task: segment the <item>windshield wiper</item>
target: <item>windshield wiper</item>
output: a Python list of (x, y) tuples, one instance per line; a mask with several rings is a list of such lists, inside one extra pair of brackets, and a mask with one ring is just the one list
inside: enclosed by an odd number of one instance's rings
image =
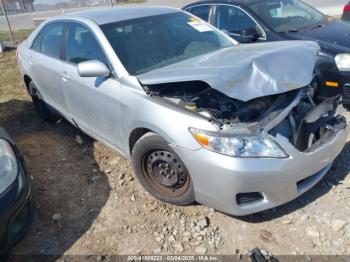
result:
[(323, 24), (318, 24), (310, 28), (311, 30), (323, 27), (326, 25)]
[(282, 33), (295, 33), (299, 32), (299, 30), (295, 28), (293, 28), (279, 32)]

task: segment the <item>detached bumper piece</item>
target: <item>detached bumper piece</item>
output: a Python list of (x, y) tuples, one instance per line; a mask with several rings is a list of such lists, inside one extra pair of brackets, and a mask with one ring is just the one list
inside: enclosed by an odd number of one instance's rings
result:
[(19, 155), (18, 150), (14, 147), (18, 160), (19, 170), (17, 178), (13, 184), (4, 192), (0, 196), (0, 259), (8, 253), (10, 249), (14, 247), (21, 239), (27, 231), (31, 224), (33, 216), (33, 205), (31, 193), (31, 180), (30, 176), (26, 170), (22, 157)]
[(311, 151), (321, 145), (322, 141), (326, 141), (329, 137), (330, 138), (336, 133), (340, 130), (346, 128), (347, 125), (345, 117), (336, 115), (336, 111), (339, 105), (341, 100), (341, 96), (336, 97), (327, 99), (317, 106), (314, 109), (307, 113), (303, 120), (302, 120), (295, 136), (295, 147), (302, 152), (307, 151)]
[(250, 258), (252, 262), (278, 262), (280, 261), (276, 258), (272, 257), (266, 257), (264, 256), (259, 248), (256, 248), (251, 251)]

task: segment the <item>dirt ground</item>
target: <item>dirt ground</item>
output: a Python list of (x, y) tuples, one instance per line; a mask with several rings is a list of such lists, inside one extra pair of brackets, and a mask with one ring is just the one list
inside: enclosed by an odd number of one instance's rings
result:
[(256, 247), (262, 248), (264, 253), (278, 255), (307, 254), (345, 254), (350, 255), (350, 178), (349, 174), (350, 147), (348, 143), (327, 176), (312, 190), (296, 200), (283, 206), (258, 214), (242, 218), (227, 216), (205, 206), (176, 207), (159, 202), (145, 192), (134, 178), (129, 162), (102, 144), (92, 140), (64, 121), (54, 124), (43, 123), (37, 116), (16, 72), (14, 51), (0, 55), (0, 123), (13, 137), (23, 155), (34, 181), (34, 195), (36, 203), (34, 222), (29, 233), (11, 253), (15, 254), (82, 255), (188, 254), (243, 254)]

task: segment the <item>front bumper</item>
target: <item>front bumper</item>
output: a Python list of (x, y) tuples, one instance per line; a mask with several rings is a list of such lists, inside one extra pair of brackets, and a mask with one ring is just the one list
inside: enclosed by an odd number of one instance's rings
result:
[[(322, 100), (329, 98), (338, 96), (340, 93), (343, 97), (343, 104), (350, 104), (350, 72), (340, 72), (338, 69), (336, 64), (334, 60), (334, 55), (329, 54), (319, 55), (317, 62), (316, 69), (316, 79), (317, 77), (319, 87), (317, 91), (317, 99)], [(328, 84), (326, 83), (336, 83), (336, 85)]]
[[(324, 71), (323, 74), (323, 84), (319, 90), (318, 97), (319, 99), (323, 100), (332, 97), (334, 97), (340, 94), (342, 95), (342, 102), (345, 106), (350, 104), (350, 72), (335, 72), (331, 71), (329, 72)], [(335, 82), (339, 83), (339, 86), (337, 87), (326, 86), (326, 81)]]
[(31, 178), (26, 170), (23, 159), (19, 154), (17, 150), (16, 150), (19, 167), (19, 172), (15, 181), (7, 190), (0, 195), (0, 257), (6, 254), (24, 235), (32, 222), (33, 213), (33, 209), (31, 189)]
[[(216, 153), (205, 149), (200, 149), (195, 151), (191, 151), (181, 148), (173, 147), (174, 151), (179, 155), (186, 165), (193, 181), (196, 198), (198, 202), (214, 208), (217, 210), (231, 215), (242, 216), (255, 213), (275, 207), (290, 201), (296, 198), (311, 188), (320, 181), (330, 168), (334, 160), (342, 150), (346, 142), (348, 131), (348, 126), (338, 131), (319, 146), (311, 152), (304, 153), (299, 151), (286, 139), (280, 136), (276, 138), (277, 141), (290, 157), (285, 159), (260, 159), (234, 158)], [(239, 205), (237, 202), (237, 195), (243, 193), (250, 193), (253, 192), (260, 192), (264, 199), (248, 204)]]
[(341, 75), (341, 83), (343, 99), (343, 104), (348, 105), (350, 104), (350, 72), (342, 72)]

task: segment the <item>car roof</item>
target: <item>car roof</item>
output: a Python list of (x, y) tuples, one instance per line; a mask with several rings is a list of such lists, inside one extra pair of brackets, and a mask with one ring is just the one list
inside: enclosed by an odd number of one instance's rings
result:
[(266, 0), (203, 0), (199, 1), (189, 4), (182, 8), (185, 8), (196, 5), (203, 4), (215, 4), (213, 3), (228, 4), (244, 5), (248, 5), (265, 1)]
[(74, 12), (59, 16), (56, 17), (52, 20), (56, 20), (65, 18), (73, 19), (77, 19), (81, 18), (88, 19), (95, 21), (96, 23), (100, 25), (134, 19), (150, 16), (152, 16), (180, 12), (180, 10), (174, 8), (166, 7), (161, 7), (153, 6), (155, 7), (145, 6), (123, 6), (125, 7), (104, 8), (100, 8), (92, 10)]

